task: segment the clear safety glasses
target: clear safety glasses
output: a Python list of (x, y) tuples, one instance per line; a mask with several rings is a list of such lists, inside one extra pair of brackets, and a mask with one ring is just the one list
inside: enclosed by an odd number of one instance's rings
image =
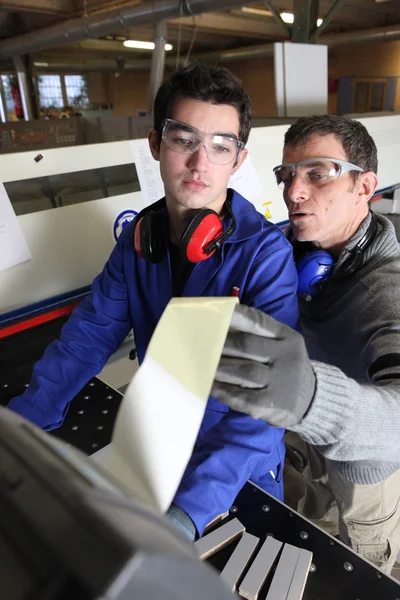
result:
[(279, 189), (288, 190), (293, 182), (293, 178), (297, 176), (306, 184), (319, 186), (330, 182), (340, 176), (350, 171), (364, 172), (364, 169), (349, 162), (337, 159), (327, 158), (313, 158), (296, 163), (279, 165), (273, 169)]
[(223, 133), (205, 133), (187, 124), (170, 119), (166, 119), (163, 124), (162, 131), (162, 138), (169, 148), (174, 151), (183, 154), (192, 154), (198, 150), (202, 145), (204, 146), (209, 160), (216, 165), (225, 165), (236, 161), (240, 152), (244, 148), (244, 144), (234, 136)]

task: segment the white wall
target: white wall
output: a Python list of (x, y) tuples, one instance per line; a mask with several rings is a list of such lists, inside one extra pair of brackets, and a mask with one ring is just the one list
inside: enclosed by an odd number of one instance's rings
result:
[[(32, 255), (32, 260), (0, 272), (0, 314), (89, 285), (103, 266), (114, 244), (112, 228), (115, 217), (125, 208), (140, 210), (145, 205), (141, 193), (132, 193), (29, 214), (18, 217)], [(37, 163), (33, 160), (38, 151), (1, 156), (0, 177), (4, 182), (27, 179), (35, 177), (134, 162), (130, 142), (125, 141), (105, 144), (73, 147), (43, 151), (43, 160)], [(261, 186), (260, 194), (254, 201), (256, 208), (263, 214), (268, 207), (272, 222), (284, 221), (287, 217), (286, 209), (272, 174), (272, 168), (281, 162), (284, 134), (288, 125), (252, 129), (248, 146)], [(379, 155), (379, 187), (384, 188), (400, 182), (400, 115), (362, 119), (377, 143)]]

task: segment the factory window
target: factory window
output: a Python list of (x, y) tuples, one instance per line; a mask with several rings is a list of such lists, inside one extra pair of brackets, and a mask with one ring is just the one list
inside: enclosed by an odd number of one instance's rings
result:
[(140, 187), (136, 169), (134, 162), (110, 167), (105, 167), (69, 173), (64, 173), (5, 183), (5, 188), (17, 215), (27, 214), (53, 208), (63, 207), (104, 198), (139, 192)]
[(385, 91), (385, 80), (372, 80), (367, 81), (364, 80), (360, 81), (355, 81), (354, 94), (353, 112), (357, 113), (378, 112), (383, 110)]
[(385, 83), (381, 82), (376, 82), (371, 84), (370, 99), (370, 111), (381, 111), (383, 107), (383, 103), (385, 90)]
[(17, 84), (15, 76), (7, 75), (1, 75), (1, 79), (3, 87), (6, 102), (6, 106), (8, 111), (14, 111), (14, 103), (12, 95), (12, 86)]
[(88, 90), (87, 86), (87, 82), (85, 77), (81, 75), (65, 75), (65, 85), (68, 105), (81, 107), (86, 106), (89, 104)]
[(81, 75), (40, 75), (38, 78), (38, 84), (39, 100), (41, 108), (51, 108), (55, 109), (70, 106), (73, 108), (81, 108), (89, 105), (89, 98), (86, 78)]
[(40, 75), (38, 79), (38, 89), (40, 106), (49, 108), (52, 107), (58, 108), (63, 107), (65, 103), (63, 98), (63, 94), (61, 82), (61, 77), (58, 75)]

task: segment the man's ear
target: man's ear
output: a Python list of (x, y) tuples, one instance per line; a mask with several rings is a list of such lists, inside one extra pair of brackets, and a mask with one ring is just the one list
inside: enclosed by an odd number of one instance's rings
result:
[(248, 154), (248, 151), (245, 147), (240, 153), (238, 158), (236, 162), (235, 162), (233, 166), (231, 175), (233, 175), (240, 167), (246, 158)]
[(154, 159), (158, 161), (160, 160), (160, 147), (159, 132), (153, 128), (152, 127), (149, 131), (148, 136), (148, 140), (151, 153)]
[(359, 176), (358, 185), (358, 197), (361, 203), (367, 202), (371, 199), (377, 187), (378, 183), (378, 179), (376, 174), (371, 171), (367, 171), (369, 172), (363, 173)]

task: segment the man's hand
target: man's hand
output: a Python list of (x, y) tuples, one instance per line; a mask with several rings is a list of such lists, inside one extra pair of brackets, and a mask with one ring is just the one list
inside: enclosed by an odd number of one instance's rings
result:
[(284, 325), (259, 310), (239, 304), (235, 309), (231, 323), (231, 329), (227, 337), (211, 394), (234, 410), (245, 413), (256, 419), (262, 419), (272, 425), (285, 428), (298, 424), (306, 414), (314, 396), (316, 381), (312, 366), (308, 356), (303, 338), (299, 333)]

